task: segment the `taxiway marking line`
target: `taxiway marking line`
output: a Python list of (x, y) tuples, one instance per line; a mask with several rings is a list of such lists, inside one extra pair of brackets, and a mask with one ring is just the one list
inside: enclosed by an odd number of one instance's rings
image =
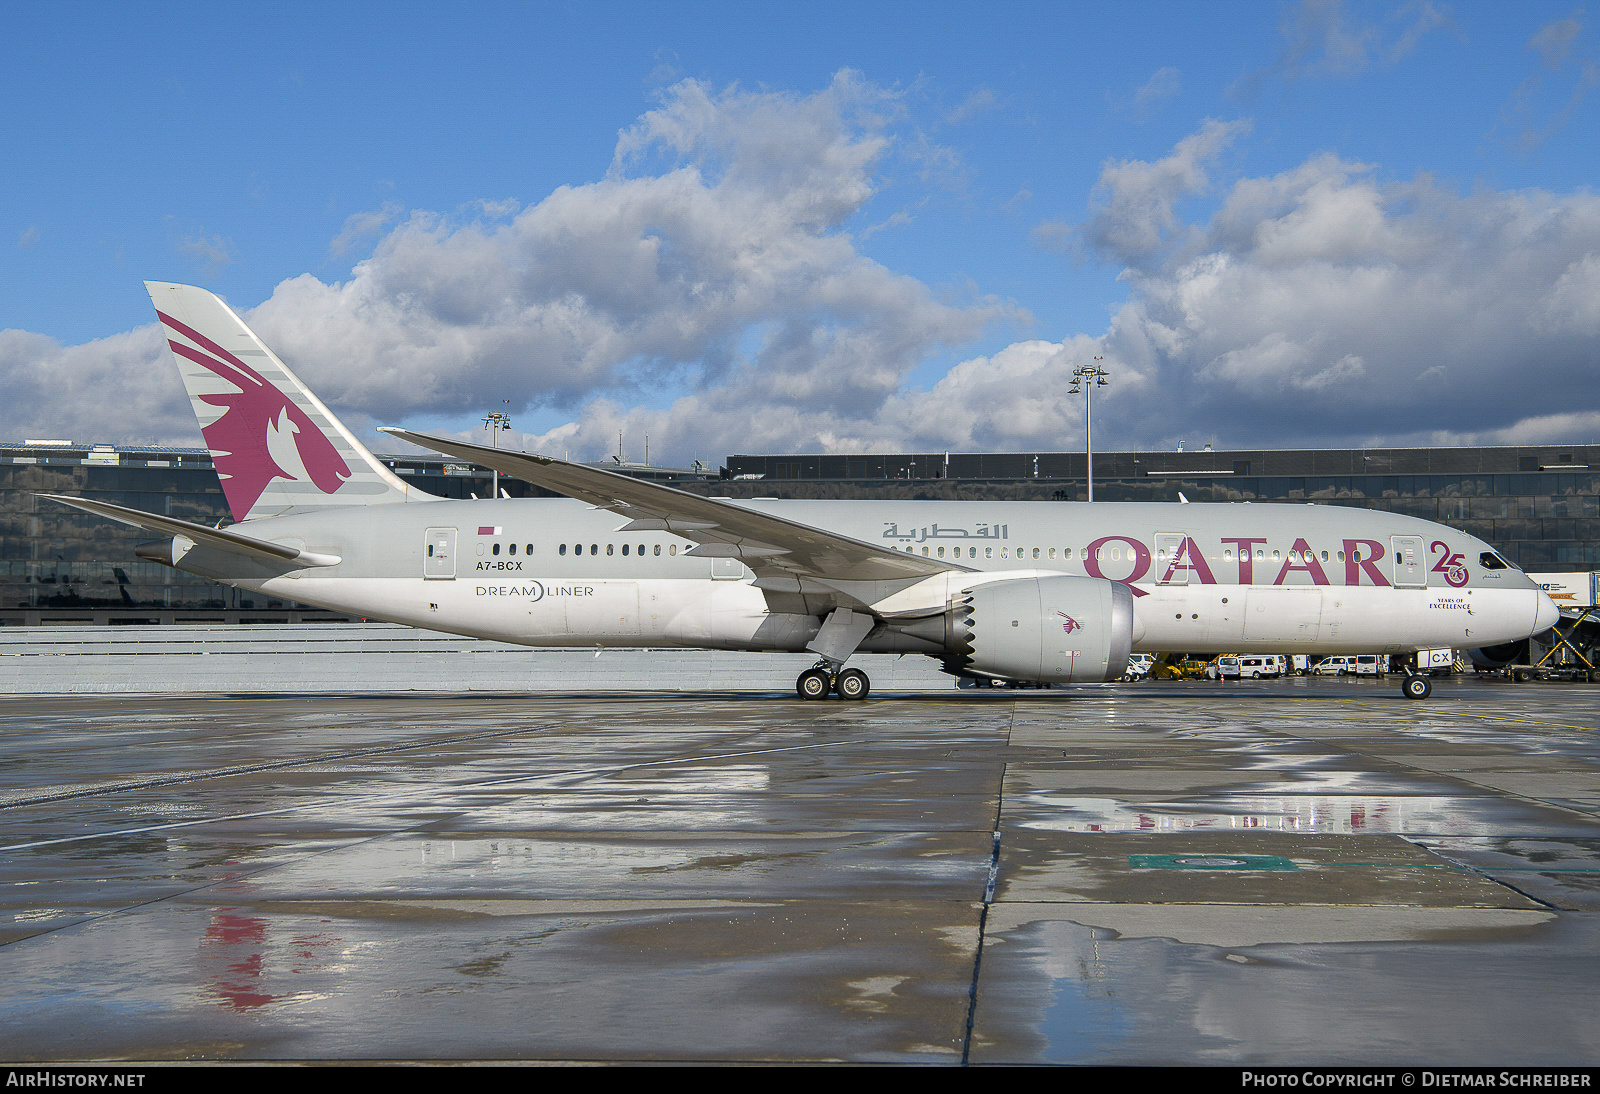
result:
[[(1463, 718), (1472, 718), (1482, 720), (1498, 719), (1524, 722), (1530, 724), (1574, 729), (1592, 733), (1597, 732), (1597, 727), (1568, 724), (1504, 714), (1481, 714), (1433, 707), (1424, 709)], [(1384, 708), (1375, 708), (1362, 701), (1356, 700), (1333, 700), (1337, 702), (1346, 703), (1371, 710), (1384, 710)]]

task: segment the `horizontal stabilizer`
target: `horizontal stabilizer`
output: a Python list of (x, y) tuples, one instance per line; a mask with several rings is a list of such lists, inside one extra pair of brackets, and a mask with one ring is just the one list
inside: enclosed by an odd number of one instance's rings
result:
[(159, 534), (186, 538), (196, 544), (211, 547), (225, 552), (270, 562), (295, 563), (309, 567), (323, 567), (337, 565), (343, 560), (337, 555), (312, 552), (244, 535), (230, 530), (214, 528), (174, 518), (152, 514), (104, 502), (75, 497), (41, 493), (35, 495)]

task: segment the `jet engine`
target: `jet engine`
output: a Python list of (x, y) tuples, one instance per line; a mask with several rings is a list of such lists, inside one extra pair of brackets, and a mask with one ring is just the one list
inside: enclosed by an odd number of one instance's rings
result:
[(1475, 665), (1484, 669), (1499, 669), (1516, 660), (1528, 651), (1529, 644), (1526, 639), (1496, 646), (1471, 649), (1466, 651), (1469, 660)]
[(1084, 683), (1117, 680), (1125, 673), (1134, 637), (1133, 595), (1124, 584), (1097, 578), (1062, 575), (1024, 578), (981, 584), (965, 590), (946, 616), (946, 671), (1027, 681)]

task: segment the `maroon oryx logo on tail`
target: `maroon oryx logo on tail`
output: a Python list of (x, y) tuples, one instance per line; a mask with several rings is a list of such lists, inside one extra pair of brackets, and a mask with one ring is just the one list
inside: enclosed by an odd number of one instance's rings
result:
[(169, 338), (171, 350), (198, 364), (235, 386), (239, 391), (198, 396), (202, 402), (226, 408), (224, 415), (202, 429), (232, 513), (240, 520), (246, 516), (274, 478), (298, 480), (297, 474), (282, 467), (270, 452), (269, 431), (290, 435), (300, 460), (311, 481), (325, 494), (335, 493), (351, 475), (350, 469), (326, 436), (290, 398), (235, 355), (178, 320), (158, 311), (158, 316), (165, 325), (202, 348), (198, 349)]
[(1070, 634), (1077, 630), (1082, 629), (1082, 624), (1070, 616), (1065, 613), (1058, 611), (1056, 614), (1064, 620), (1063, 628), (1066, 633)]

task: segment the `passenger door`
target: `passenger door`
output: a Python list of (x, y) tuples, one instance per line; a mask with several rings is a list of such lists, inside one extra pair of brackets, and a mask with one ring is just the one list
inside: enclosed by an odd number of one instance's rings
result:
[(1156, 561), (1155, 576), (1158, 585), (1188, 585), (1190, 570), (1189, 560), (1182, 557), (1187, 538), (1185, 534), (1159, 533), (1155, 536), (1156, 548)]
[(428, 528), (425, 533), (425, 543), (423, 573), (425, 580), (453, 580), (456, 576), (456, 564), (455, 560), (457, 528)]
[(1415, 536), (1391, 536), (1394, 586), (1398, 588), (1421, 588), (1427, 586), (1427, 569), (1423, 538)]

